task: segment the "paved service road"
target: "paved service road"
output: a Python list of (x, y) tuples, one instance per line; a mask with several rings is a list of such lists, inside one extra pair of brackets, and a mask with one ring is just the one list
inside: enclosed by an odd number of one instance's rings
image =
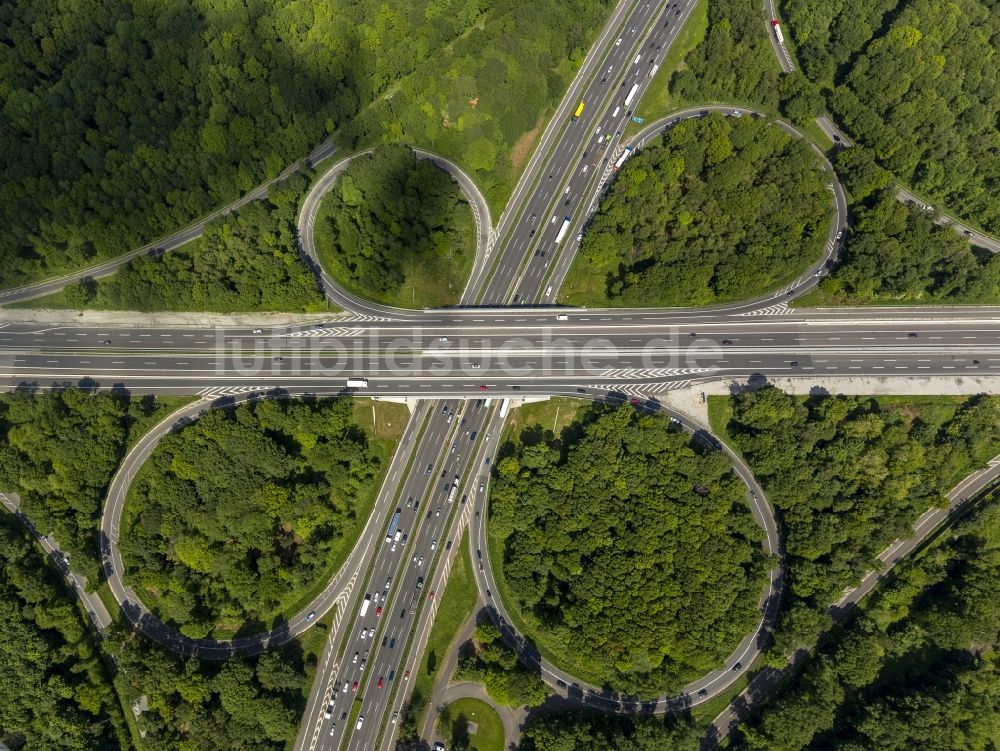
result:
[[(945, 508), (931, 508), (915, 523), (913, 536), (904, 540), (897, 540), (877, 557), (885, 568), (869, 572), (854, 589), (849, 591), (828, 610), (835, 625), (851, 613), (859, 601), (873, 590), (879, 581), (886, 577), (899, 562), (907, 557), (937, 530), (949, 524), (966, 501), (976, 497), (984, 490), (1000, 481), (1000, 455), (984, 469), (969, 476), (948, 493), (949, 505)], [(771, 693), (809, 653), (801, 649), (793, 658), (789, 667), (782, 670), (766, 669), (754, 676), (748, 685), (714, 720), (702, 745), (703, 750), (715, 748), (734, 726), (765, 700)]]
[(112, 619), (103, 602), (98, 595), (87, 591), (87, 580), (70, 569), (69, 556), (61, 551), (55, 539), (50, 536), (41, 533), (20, 509), (20, 503), (17, 495), (0, 493), (0, 502), (29, 532), (59, 570), (85, 609), (92, 623), (102, 632), (111, 625)]
[(951, 227), (958, 233), (974, 245), (981, 247), (994, 253), (1000, 252), (1000, 240), (985, 234), (963, 223), (943, 210), (936, 208), (902, 186), (897, 186), (897, 197), (900, 201), (934, 213), (934, 221), (938, 224)]
[(112, 274), (130, 261), (143, 255), (155, 255), (176, 249), (201, 236), (207, 224), (238, 209), (247, 203), (265, 198), (269, 187), (287, 178), (304, 167), (311, 168), (333, 154), (336, 148), (328, 140), (316, 148), (308, 156), (291, 164), (277, 176), (225, 206), (172, 234), (149, 243), (125, 254), (79, 271), (26, 286), (7, 290), (0, 290), (0, 305), (22, 302), (54, 293), (69, 285), (87, 278), (99, 278)]

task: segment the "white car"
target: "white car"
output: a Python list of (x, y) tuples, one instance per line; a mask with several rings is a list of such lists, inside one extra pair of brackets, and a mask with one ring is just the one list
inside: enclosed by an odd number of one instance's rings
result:
[(357, 664), (359, 656), (359, 652), (355, 651), (352, 661), (352, 664)]
[(375, 634), (375, 630), (376, 631), (374, 627), (371, 627), (368, 633), (369, 637), (374, 638)]
[(331, 719), (333, 710), (333, 701), (331, 700), (328, 704), (324, 713), (324, 719)]
[(622, 38), (618, 38), (615, 44), (615, 46), (620, 46), (621, 42), (622, 42)]
[(362, 628), (360, 634), (360, 636), (361, 640), (365, 640), (367, 636), (367, 630), (366, 628)]
[(431, 550), (435, 550), (436, 549), (437, 541), (436, 539), (433, 539), (431, 543)]
[(448, 341), (448, 337), (444, 336), (442, 336), (438, 338), (439, 343), (440, 342), (446, 342)]

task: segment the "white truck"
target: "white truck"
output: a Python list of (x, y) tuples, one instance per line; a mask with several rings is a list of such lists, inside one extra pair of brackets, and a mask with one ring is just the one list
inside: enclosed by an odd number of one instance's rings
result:
[(368, 379), (364, 378), (348, 378), (346, 384), (346, 388), (368, 388)]

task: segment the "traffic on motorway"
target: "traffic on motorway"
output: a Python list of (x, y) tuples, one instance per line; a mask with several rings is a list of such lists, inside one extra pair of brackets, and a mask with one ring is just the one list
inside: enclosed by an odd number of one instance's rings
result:
[[(298, 635), (332, 611), (336, 616), (302, 721), (296, 749), (390, 749), (462, 531), (471, 523), (477, 551), (485, 550), (485, 505), (492, 462), (508, 397), (560, 394), (622, 402), (709, 380), (789, 376), (963, 376), (969, 385), (1000, 373), (1000, 323), (993, 308), (792, 312), (785, 302), (814, 283), (817, 271), (764, 299), (700, 310), (566, 310), (551, 307), (603, 187), (642, 143), (645, 131), (623, 148), (623, 131), (695, 3), (691, 0), (661, 2), (621, 2), (542, 137), (492, 238), (488, 205), (467, 175), (450, 163), (440, 162), (459, 182), (476, 213), (479, 252), (462, 309), (407, 312), (357, 299), (322, 277), (329, 298), (355, 314), (308, 326), (219, 328), (13, 323), (0, 329), (0, 384), (57, 387), (86, 378), (102, 386), (121, 386), (138, 393), (197, 393), (208, 399), (292, 394), (360, 394), (421, 400), (407, 431), (410, 442), (397, 456), (401, 465), (387, 482), (354, 555), (319, 599), (277, 633), (257, 635), (240, 644), (204, 644), (204, 652), (158, 626), (147, 632), (173, 649), (212, 657), (263, 649)], [(748, 668), (753, 656), (745, 643), (723, 667), (690, 687), (682, 701), (659, 701), (658, 712), (715, 698)], [(150, 620), (120, 577), (121, 565), (110, 547), (105, 558), (113, 593), (130, 617)], [(303, 250), (310, 255), (312, 225), (319, 199), (339, 174), (334, 168), (305, 201), (299, 221)], [(477, 575), (485, 599), (511, 639), (518, 640), (503, 615), (487, 560)], [(846, 217), (846, 201), (836, 180), (832, 189), (836, 210), (824, 263), (833, 259)], [(765, 498), (748, 476), (748, 494), (771, 538)], [(65, 286), (55, 281), (5, 295), (8, 303)], [(571, 676), (543, 664), (546, 677), (562, 690), (574, 683)], [(171, 240), (175, 245), (201, 233), (199, 224)], [(127, 469), (112, 491), (123, 494), (130, 478)], [(117, 534), (109, 496), (108, 540)], [(760, 626), (775, 596), (773, 574)]]

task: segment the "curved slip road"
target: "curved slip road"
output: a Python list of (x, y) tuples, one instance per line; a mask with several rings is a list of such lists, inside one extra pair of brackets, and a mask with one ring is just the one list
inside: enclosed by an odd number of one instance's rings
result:
[[(826, 155), (814, 144), (809, 142), (811, 148), (821, 163), (823, 170), (830, 178), (828, 188), (833, 194), (833, 216), (821, 257), (795, 279), (754, 298), (737, 302), (703, 307), (705, 311), (724, 312), (751, 311), (787, 303), (791, 299), (810, 290), (836, 262), (841, 245), (841, 240), (848, 223), (848, 201), (846, 192)], [(785, 121), (771, 118), (765, 113), (739, 106), (723, 104), (707, 104), (677, 110), (645, 126), (615, 153), (615, 159), (628, 147), (637, 152), (651, 139), (684, 120), (701, 117), (711, 111), (734, 117), (745, 116), (767, 119), (792, 137), (808, 141), (803, 133)], [(561, 286), (572, 264), (578, 244), (561, 254), (549, 281), (556, 290)], [(589, 204), (592, 214), (606, 187), (616, 173), (609, 167), (594, 187)]]
[(136, 593), (123, 579), (125, 569), (119, 550), (120, 521), (131, 480), (164, 435), (183, 428), (209, 409), (224, 408), (261, 398), (291, 398), (290, 396), (257, 393), (225, 398), (214, 402), (199, 400), (176, 410), (145, 434), (125, 456), (111, 482), (102, 513), (100, 529), (100, 550), (104, 573), (113, 594), (123, 613), (140, 632), (174, 652), (204, 659), (224, 659), (235, 654), (250, 655), (257, 654), (270, 647), (280, 646), (294, 639), (339, 603), (349, 599), (358, 577), (381, 534), (387, 497), (391, 500), (395, 483), (415, 447), (417, 421), (410, 421), (387, 471), (375, 505), (353, 548), (338, 571), (320, 594), (301, 610), (279, 626), (266, 632), (225, 640), (188, 638), (165, 624), (144, 605)]
[(745, 637), (720, 668), (687, 685), (677, 693), (646, 700), (618, 693), (581, 681), (552, 663), (529, 644), (528, 640), (513, 627), (508, 611), (499, 598), (490, 555), (479, 557), (478, 552), (488, 550), (487, 532), (486, 493), (476, 503), (477, 515), (469, 542), (477, 553), (472, 557), (477, 563), (476, 580), (491, 616), (527, 666), (539, 668), (542, 677), (556, 693), (591, 708), (615, 712), (637, 712), (660, 714), (681, 711), (710, 700), (724, 691), (745, 673), (763, 649), (768, 631), (775, 621), (780, 607), (784, 561), (776, 522), (771, 508), (749, 469), (732, 449), (713, 436), (708, 428), (689, 417), (657, 403), (650, 401), (638, 406), (649, 411), (660, 411), (703, 444), (723, 451), (732, 463), (735, 472), (747, 486), (747, 501), (757, 522), (765, 530), (765, 551), (776, 558), (760, 600), (760, 617), (754, 632)]
[[(303, 202), (297, 221), (300, 251), (307, 263), (319, 277), (325, 294), (330, 301), (349, 312), (382, 320), (407, 319), (424, 315), (424, 310), (394, 307), (363, 299), (347, 291), (323, 268), (316, 252), (314, 235), (316, 217), (323, 198), (354, 159), (372, 154), (374, 147), (345, 157), (334, 164), (315, 182)], [(492, 227), (489, 207), (484, 197), (470, 177), (452, 161), (423, 149), (413, 148), (417, 158), (430, 161), (450, 175), (458, 185), (473, 213), (477, 230), (477, 239), (475, 257), (470, 275), (470, 280), (476, 276), (485, 265), (490, 246), (490, 236)]]

